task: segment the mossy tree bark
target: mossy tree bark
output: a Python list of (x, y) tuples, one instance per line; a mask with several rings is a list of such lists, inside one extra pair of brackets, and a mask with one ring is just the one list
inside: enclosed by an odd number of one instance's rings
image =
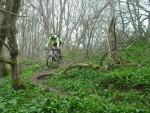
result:
[[(1, 12), (0, 17), (0, 56), (3, 60), (4, 59), (3, 56), (3, 48), (6, 38), (8, 30), (7, 28), (9, 27), (7, 20), (8, 20), (8, 15), (6, 14), (2, 14)], [(0, 69), (2, 76), (1, 74), (2, 77), (6, 75), (8, 75), (7, 67), (6, 66), (5, 62), (0, 62)], [(6, 6), (5, 10), (6, 8), (6, 10), (10, 10), (10, 7), (7, 3)]]
[(1, 33), (1, 39), (2, 41), (0, 43), (0, 53), (2, 49), (1, 49), (3, 46), (6, 38), (8, 39), (8, 43), (10, 50), (9, 48), (11, 60), (12, 64), (11, 62), (12, 72), (12, 87), (16, 90), (18, 90), (24, 88), (24, 86), (20, 81), (19, 70), (18, 59), (17, 61), (18, 53), (18, 47), (16, 39), (16, 32), (17, 34), (16, 26), (17, 16), (15, 16), (18, 14), (19, 9), (21, 1), (22, 0), (6, 0), (6, 10), (15, 14), (16, 14), (16, 15), (12, 15), (11, 13), (6, 13), (2, 14), (4, 15), (3, 19), (2, 26), (4, 26), (2, 30), (1, 28), (0, 35)]
[[(17, 57), (18, 59), (18, 54), (19, 52), (17, 43), (16, 36), (17, 31), (16, 26), (17, 16), (9, 14), (10, 15), (9, 18), (9, 22), (10, 26), (9, 29), (9, 33), (10, 33), (8, 37), (9, 48), (12, 48), (12, 52), (11, 50), (10, 53), (11, 60), (13, 63), (12, 65), (11, 63), (12, 71), (12, 87), (16, 90), (18, 90), (24, 88), (24, 85), (21, 83), (19, 73), (20, 72), (19, 69), (19, 65), (18, 61)], [(11, 12), (15, 14), (18, 14), (19, 9), (21, 1), (22, 0), (13, 0), (13, 1), (12, 5), (12, 9)], [(10, 2), (12, 1), (12, 0), (6, 0)]]

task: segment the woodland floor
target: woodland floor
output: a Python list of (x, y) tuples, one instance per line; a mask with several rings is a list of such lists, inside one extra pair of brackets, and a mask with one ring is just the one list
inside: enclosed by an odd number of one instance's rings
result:
[[(32, 61), (26, 60), (22, 61), (22, 70), (21, 74), (22, 80), (26, 86), (26, 90), (16, 91), (12, 90), (11, 85), (11, 76), (6, 77), (0, 79), (0, 113), (150, 113), (150, 75), (150, 45), (143, 42), (138, 42), (130, 48), (123, 53), (120, 53), (120, 56), (125, 60), (138, 63), (140, 65), (134, 66), (124, 66), (108, 71), (102, 72), (96, 71), (92, 69), (80, 68), (76, 68), (69, 71), (65, 74), (62, 72), (68, 64), (83, 63), (88, 63), (88, 60), (83, 59), (86, 57), (81, 58), (80, 51), (78, 55), (78, 53), (71, 53), (69, 54), (65, 53), (64, 62), (57, 68), (45, 69), (45, 62), (41, 60)], [(91, 56), (90, 62), (93, 64), (98, 64), (100, 58)], [(80, 59), (73, 59), (75, 58), (79, 58), (80, 55)]]

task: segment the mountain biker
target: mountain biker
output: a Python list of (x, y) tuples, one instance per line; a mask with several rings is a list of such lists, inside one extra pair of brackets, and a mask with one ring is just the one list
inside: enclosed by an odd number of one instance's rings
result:
[(59, 36), (54, 34), (50, 34), (48, 37), (46, 45), (46, 49), (50, 48), (54, 48), (57, 49), (58, 53), (59, 52), (61, 58), (61, 50), (60, 49), (61, 41)]

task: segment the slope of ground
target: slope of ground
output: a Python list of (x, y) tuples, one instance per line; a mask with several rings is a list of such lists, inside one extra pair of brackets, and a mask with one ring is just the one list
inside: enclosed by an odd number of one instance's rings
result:
[(150, 45), (145, 42), (137, 42), (129, 48), (124, 52), (120, 55), (125, 59), (132, 62), (136, 62), (140, 65), (134, 66), (121, 67), (111, 71), (107, 72), (97, 72), (91, 69), (74, 69), (70, 71), (65, 75), (62, 75), (61, 70), (62, 68), (58, 69), (58, 73), (52, 76), (48, 76), (42, 83), (38, 83), (38, 85), (34, 84), (32, 79), (28, 79), (37, 73), (36, 76), (40, 72), (44, 70), (44, 64), (38, 63), (34, 63), (30, 66), (26, 67), (22, 72), (22, 78), (28, 87), (24, 90), (16, 92), (11, 90), (10, 77), (5, 78), (0, 80), (0, 112), (3, 113), (150, 113), (150, 75)]

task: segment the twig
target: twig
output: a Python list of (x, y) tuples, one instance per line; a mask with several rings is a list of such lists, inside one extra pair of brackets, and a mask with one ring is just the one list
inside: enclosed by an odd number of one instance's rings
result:
[(124, 49), (126, 50), (132, 46), (135, 42), (133, 42)]

